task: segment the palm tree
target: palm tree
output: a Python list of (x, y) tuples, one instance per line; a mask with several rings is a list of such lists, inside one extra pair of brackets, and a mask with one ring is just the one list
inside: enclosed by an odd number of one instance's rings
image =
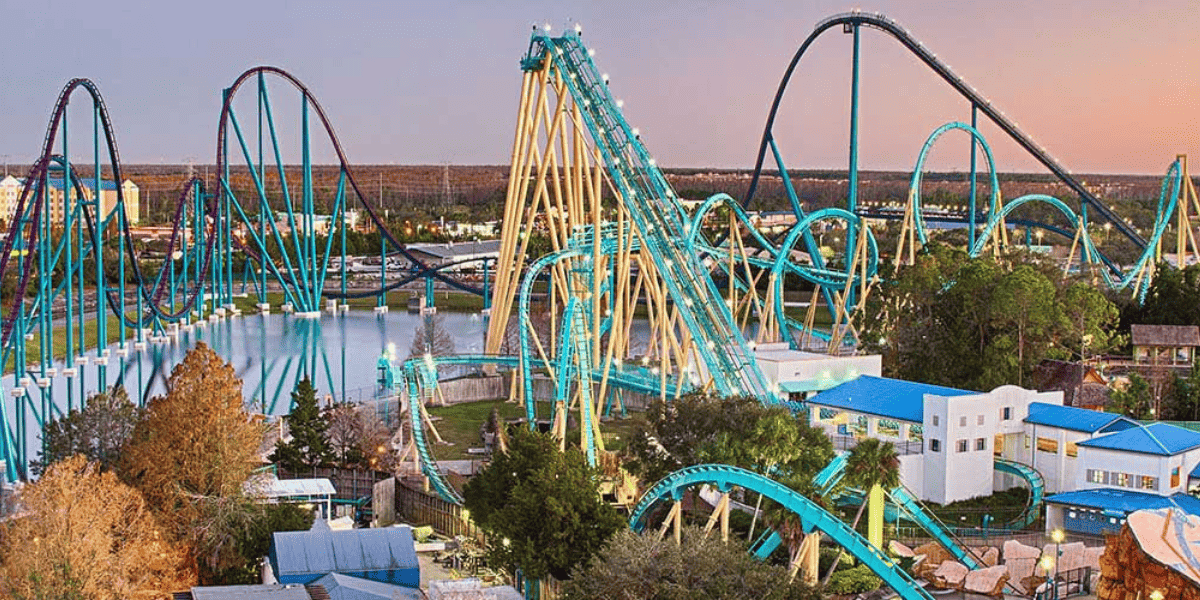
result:
[[(852, 449), (847, 459), (843, 481), (843, 485), (862, 490), (864, 495), (852, 524), (853, 530), (857, 528), (871, 492), (874, 488), (879, 487), (888, 490), (898, 487), (900, 483), (899, 469), (900, 463), (895, 448), (891, 442), (885, 442), (872, 437), (861, 441)], [(840, 561), (844, 549), (839, 549), (837, 557), (822, 581), (822, 586), (826, 585)]]

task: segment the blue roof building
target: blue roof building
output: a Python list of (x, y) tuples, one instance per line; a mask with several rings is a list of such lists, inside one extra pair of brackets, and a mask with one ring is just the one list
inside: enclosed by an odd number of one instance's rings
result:
[(315, 580), (312, 584), (322, 586), (331, 600), (424, 600), (425, 594), (419, 589), (411, 587), (405, 587), (337, 573), (330, 573)]
[(1026, 423), (1049, 426), (1069, 430), (1093, 434), (1114, 432), (1139, 426), (1136, 422), (1120, 415), (1067, 406), (1043, 403), (1030, 404), (1028, 416), (1024, 419)]
[(276, 577), (283, 584), (295, 583), (308, 584), (330, 573), (349, 575), (373, 581), (396, 584), (413, 588), (420, 587), (420, 573), (411, 529), (407, 526), (386, 528), (358, 529), (331, 531), (325, 522), (318, 520), (309, 532), (274, 532), (269, 559)]
[(1054, 515), (1062, 528), (1070, 532), (1097, 535), (1117, 533), (1125, 523), (1129, 514), (1139, 510), (1151, 510), (1167, 508), (1175, 508), (1192, 515), (1200, 516), (1200, 500), (1185, 493), (1178, 493), (1168, 496), (1152, 493), (1126, 490), (1101, 488), (1072, 491), (1054, 495), (1047, 498), (1048, 516)]

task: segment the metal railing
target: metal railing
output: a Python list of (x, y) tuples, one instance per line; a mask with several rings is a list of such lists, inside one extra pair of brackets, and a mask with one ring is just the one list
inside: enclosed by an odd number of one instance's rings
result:
[[(923, 441), (906, 441), (888, 440), (895, 448), (897, 454), (901, 456), (915, 454), (921, 454), (924, 450), (924, 445)], [(859, 440), (858, 436), (835, 435), (830, 436), (834, 450), (843, 450), (847, 451), (852, 449), (858, 444)]]

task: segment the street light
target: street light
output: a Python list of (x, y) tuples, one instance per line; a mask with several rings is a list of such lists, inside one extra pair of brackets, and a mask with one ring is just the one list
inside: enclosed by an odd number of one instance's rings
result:
[(1049, 578), (1051, 595), (1048, 598), (1054, 598), (1057, 590), (1057, 572), (1055, 572), (1054, 576), (1051, 576), (1051, 568), (1056, 570), (1055, 561), (1053, 557), (1047, 555), (1043, 555), (1039, 562), (1039, 565)]
[(1055, 572), (1052, 580), (1054, 587), (1053, 598), (1057, 599), (1057, 584), (1059, 564), (1061, 560), (1061, 544), (1065, 538), (1065, 534), (1064, 530), (1060, 528), (1056, 528), (1051, 533), (1051, 539), (1054, 541), (1056, 550), (1054, 565)]

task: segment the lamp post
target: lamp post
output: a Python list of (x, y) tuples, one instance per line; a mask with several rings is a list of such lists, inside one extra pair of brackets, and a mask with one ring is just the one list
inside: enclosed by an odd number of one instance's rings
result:
[(1055, 560), (1052, 556), (1043, 555), (1039, 562), (1039, 565), (1049, 578), (1050, 585), (1046, 595), (1041, 596), (1042, 599), (1056, 599), (1055, 596), (1057, 589), (1056, 572), (1052, 577), (1051, 570), (1056, 568)]
[(1054, 541), (1056, 550), (1054, 560), (1054, 577), (1051, 581), (1054, 583), (1053, 590), (1053, 597), (1057, 600), (1058, 594), (1057, 581), (1059, 573), (1059, 564), (1061, 560), (1061, 544), (1065, 538), (1065, 534), (1064, 530), (1060, 528), (1056, 528), (1051, 533), (1051, 539)]

